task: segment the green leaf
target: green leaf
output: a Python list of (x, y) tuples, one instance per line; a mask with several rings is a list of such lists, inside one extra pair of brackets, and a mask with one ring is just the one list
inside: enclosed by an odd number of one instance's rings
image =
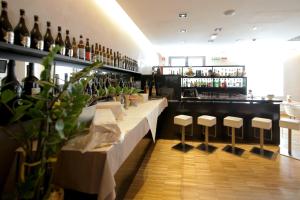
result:
[(55, 124), (55, 129), (58, 131), (63, 131), (64, 127), (64, 121), (62, 119), (58, 119)]
[(7, 103), (16, 97), (16, 93), (11, 90), (6, 90), (2, 92), (1, 97), (1, 101), (5, 104)]
[(15, 122), (23, 117), (26, 113), (28, 108), (29, 108), (33, 105), (31, 104), (27, 104), (29, 105), (24, 105), (20, 106), (15, 109), (15, 113), (13, 117), (10, 122), (12, 123)]

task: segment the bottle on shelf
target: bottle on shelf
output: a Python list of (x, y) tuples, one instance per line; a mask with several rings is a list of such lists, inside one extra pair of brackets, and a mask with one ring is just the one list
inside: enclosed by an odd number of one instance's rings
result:
[(51, 31), (51, 24), (48, 20), (47, 23), (47, 28), (44, 38), (44, 51), (51, 51), (54, 46), (55, 46), (53, 37)]
[(68, 81), (68, 73), (65, 73), (64, 76), (64, 83), (66, 84)]
[(110, 65), (113, 66), (114, 66), (114, 58), (113, 53), (111, 48), (110, 51)]
[(24, 9), (20, 9), (20, 18), (19, 22), (15, 28), (14, 31), (14, 44), (26, 47), (30, 47), (31, 42), (30, 39), (30, 35), (25, 22), (25, 11)]
[(85, 60), (90, 61), (91, 61), (91, 48), (89, 42), (89, 38), (86, 38), (85, 53)]
[(99, 61), (100, 59), (99, 58), (99, 54), (98, 43), (96, 43), (95, 46), (93, 58), (93, 61)]
[(27, 66), (27, 73), (26, 77), (22, 80), (23, 84), (23, 95), (33, 96), (39, 94), (40, 92), (40, 88), (37, 82), (38, 80), (38, 78), (34, 76), (34, 63), (29, 63)]
[[(72, 57), (73, 57), (73, 49), (69, 34), (69, 30), (66, 30), (65, 46), (65, 56)], [(75, 42), (76, 44), (76, 41)]]
[(8, 89), (13, 91), (17, 94), (17, 98), (21, 98), (22, 88), (19, 82), (16, 77), (15, 70), (15, 61), (10, 59), (7, 65), (7, 73), (6, 77), (4, 77), (1, 81), (1, 92), (2, 92)]
[(55, 87), (53, 92), (55, 93), (53, 95), (55, 96), (60, 92), (61, 88), (59, 82), (59, 74), (55, 74), (54, 79), (54, 83)]
[(76, 38), (74, 37), (73, 36), (72, 42), (72, 46), (73, 58), (78, 58), (78, 53), (79, 55), (78, 51), (78, 47), (76, 42)]
[(80, 35), (80, 40), (78, 44), (78, 50), (79, 58), (83, 60), (85, 60), (85, 54), (86, 56), (85, 50), (85, 46), (83, 41), (83, 37), (84, 36)]
[(58, 53), (58, 54), (65, 55), (65, 46), (62, 36), (61, 32), (61, 28), (62, 27), (58, 26), (58, 31), (57, 36), (55, 40), (55, 45), (60, 47), (61, 48), (59, 52)]
[(14, 34), (13, 29), (8, 17), (7, 8), (7, 3), (6, 1), (2, 1), (1, 3), (2, 5), (2, 9), (0, 19), (0, 41), (12, 44), (14, 43)]
[[(15, 97), (8, 102), (7, 103), (8, 106), (11, 107), (15, 106), (17, 103), (19, 98), (21, 98), (22, 90), (22, 88), (16, 77), (15, 72), (15, 61), (13, 60), (9, 60), (7, 67), (7, 75), (1, 81), (1, 92), (6, 91), (4, 90), (9, 90), (13, 91), (16, 95)], [(0, 114), (1, 112), (0, 119), (0, 125), (4, 125), (8, 123), (10, 118), (12, 115), (11, 111), (5, 106), (0, 106)]]
[(38, 21), (38, 17), (36, 14), (34, 17), (34, 23), (33, 30), (32, 28), (30, 35), (31, 33), (31, 42), (30, 47), (34, 49), (36, 49), (43, 50), (44, 48), (44, 44), (43, 37), (39, 29)]
[(95, 56), (94, 58), (95, 53), (95, 49), (93, 43), (91, 46), (91, 54), (90, 52), (91, 61), (95, 62)]
[(105, 50), (106, 50), (104, 45), (102, 49), (102, 50), (103, 64), (106, 65), (107, 63), (106, 53)]
[(98, 50), (99, 49), (98, 51), (100, 53), (98, 55), (99, 61), (103, 63), (103, 58), (102, 51), (102, 47), (100, 43), (99, 46)]
[(106, 63), (107, 65), (111, 65), (110, 60), (111, 62), (110, 55), (109, 48), (106, 48)]

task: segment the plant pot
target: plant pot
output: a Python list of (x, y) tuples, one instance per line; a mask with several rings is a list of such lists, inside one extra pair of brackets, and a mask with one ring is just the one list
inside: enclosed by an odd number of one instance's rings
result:
[(130, 98), (129, 100), (130, 95), (124, 95), (124, 108), (127, 109), (128, 109), (128, 108), (130, 104)]
[(137, 106), (138, 102), (138, 95), (130, 95), (129, 99), (130, 101), (130, 105), (133, 106)]
[(122, 100), (121, 95), (119, 95), (115, 97), (115, 98), (117, 102), (121, 102), (121, 98)]

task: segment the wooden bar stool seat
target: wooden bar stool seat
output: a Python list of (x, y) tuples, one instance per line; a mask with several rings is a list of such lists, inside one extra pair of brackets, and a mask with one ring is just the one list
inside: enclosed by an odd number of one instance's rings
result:
[(242, 128), (242, 139), (243, 137), (243, 118), (236, 117), (230, 116), (228, 116), (224, 118), (223, 122), (224, 126), (231, 127), (231, 136), (230, 134), (232, 140), (232, 144), (231, 145), (227, 145), (222, 149), (225, 151), (229, 153), (231, 153), (235, 155), (240, 156), (244, 153), (245, 150), (241, 148), (237, 147), (236, 148), (235, 137), (236, 139), (235, 129), (239, 129)]
[(174, 117), (174, 124), (177, 125), (181, 126), (181, 143), (178, 144), (172, 147), (173, 148), (180, 151), (187, 152), (192, 149), (194, 148), (194, 147), (190, 145), (185, 143), (185, 127), (191, 125), (193, 126), (193, 118), (191, 116), (185, 115), (178, 115)]
[(215, 132), (214, 137), (216, 137), (216, 117), (212, 116), (204, 115), (200, 116), (199, 116), (197, 120), (197, 124), (205, 127), (205, 142), (201, 144), (197, 147), (200, 150), (205, 151), (209, 153), (212, 153), (218, 148), (214, 146), (209, 144), (208, 139), (209, 141), (209, 127), (215, 126)]

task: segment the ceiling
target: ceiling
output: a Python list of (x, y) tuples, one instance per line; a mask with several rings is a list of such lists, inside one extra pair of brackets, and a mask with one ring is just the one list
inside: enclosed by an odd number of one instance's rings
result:
[[(255, 38), (258, 41), (270, 40), (285, 41), (300, 35), (300, 0), (116, 0), (146, 36), (154, 45), (158, 46), (182, 44), (194, 44), (201, 45), (209, 43), (210, 35), (214, 33), (214, 29), (220, 27), (223, 29), (218, 35), (218, 37), (213, 44), (231, 44), (240, 41), (251, 41)], [(233, 16), (224, 16), (224, 11), (229, 9), (235, 9), (237, 13)], [(179, 19), (178, 14), (185, 11), (188, 15), (187, 19)], [(188, 30), (182, 34), (179, 30), (183, 28)], [(253, 27), (257, 27), (257, 30), (253, 31)]]

